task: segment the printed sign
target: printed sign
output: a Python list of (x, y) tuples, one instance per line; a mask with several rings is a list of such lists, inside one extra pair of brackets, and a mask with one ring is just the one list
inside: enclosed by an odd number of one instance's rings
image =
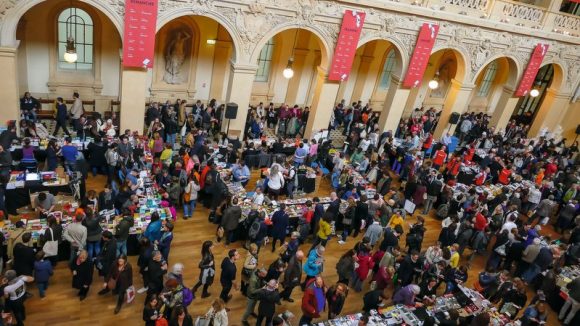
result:
[(358, 43), (363, 26), (366, 13), (357, 11), (346, 10), (344, 15), (331, 66), (328, 77), (328, 80), (339, 81), (344, 81), (348, 79), (352, 66)]
[(544, 44), (538, 43), (532, 53), (532, 54), (528, 64), (517, 89), (514, 96), (526, 96), (532, 87), (538, 71), (545, 56), (548, 50), (549, 46), (548, 44)]
[(152, 68), (153, 64), (155, 43), (156, 23), (158, 10), (158, 0), (125, 0), (125, 7), (124, 35), (123, 58), (123, 65), (126, 67), (133, 67)]
[(439, 29), (439, 25), (428, 23), (424, 23), (422, 26), (417, 39), (416, 45), (409, 64), (409, 67), (403, 82), (403, 87), (416, 87), (420, 85), (430, 57)]

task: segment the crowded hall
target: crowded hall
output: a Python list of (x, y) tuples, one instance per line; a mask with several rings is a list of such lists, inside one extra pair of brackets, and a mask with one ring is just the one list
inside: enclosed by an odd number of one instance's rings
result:
[(0, 0), (0, 100), (0, 215), (0, 325), (41, 326), (98, 325), (193, 326), (423, 325), (508, 326), (580, 325), (580, 0), (340, 0)]

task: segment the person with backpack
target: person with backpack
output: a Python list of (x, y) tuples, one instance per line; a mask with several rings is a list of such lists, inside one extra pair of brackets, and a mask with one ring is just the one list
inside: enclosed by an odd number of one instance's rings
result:
[(228, 245), (235, 240), (235, 230), (238, 228), (240, 217), (241, 219), (242, 211), (238, 203), (238, 198), (232, 198), (232, 206), (228, 207), (225, 211), (222, 218), (221, 222), (221, 226), (223, 227), (225, 233), (226, 245)]

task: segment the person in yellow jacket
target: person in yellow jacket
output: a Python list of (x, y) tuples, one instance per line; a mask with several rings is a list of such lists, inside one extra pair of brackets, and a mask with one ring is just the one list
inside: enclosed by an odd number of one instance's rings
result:
[(320, 244), (323, 246), (326, 246), (328, 239), (328, 238), (331, 234), (331, 226), (332, 216), (328, 214), (325, 214), (319, 222), (319, 226), (316, 239), (314, 241), (312, 248), (314, 248)]
[(453, 245), (449, 247), (449, 252), (450, 250), (451, 256), (449, 262), (449, 266), (452, 268), (457, 268), (457, 267), (459, 264), (460, 259), (460, 255), (458, 251), (459, 245), (460, 244), (454, 243)]
[(401, 215), (399, 210), (396, 210), (389, 221), (388, 225), (386, 226), (394, 230), (397, 225), (399, 225), (402, 229), (404, 221), (402, 215)]

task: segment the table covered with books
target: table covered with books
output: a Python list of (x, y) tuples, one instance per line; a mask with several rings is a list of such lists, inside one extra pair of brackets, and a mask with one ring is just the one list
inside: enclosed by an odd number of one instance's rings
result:
[[(566, 286), (576, 278), (580, 277), (580, 266), (575, 265), (573, 266), (566, 266), (562, 268), (556, 275), (553, 286), (553, 292), (545, 293), (547, 300), (551, 307), (554, 311), (559, 312), (568, 297), (568, 290)], [(580, 325), (580, 313), (576, 313), (575, 317), (573, 319), (569, 325)]]
[[(369, 314), (369, 321), (376, 325), (402, 325), (417, 326), (422, 325), (424, 320), (429, 316), (434, 317), (439, 323), (448, 318), (448, 311), (452, 309), (457, 310), (460, 316), (465, 317), (474, 316), (486, 312), (490, 315), (490, 325), (495, 326), (512, 325), (510, 318), (506, 315), (499, 312), (490, 302), (486, 300), (477, 292), (471, 289), (463, 287), (459, 287), (457, 293), (444, 295), (437, 297), (433, 305), (421, 307), (411, 307), (400, 304), (381, 308), (377, 310), (371, 310)], [(326, 326), (346, 326), (357, 325), (363, 313), (356, 313), (317, 323), (315, 325)]]
[[(30, 194), (41, 192), (49, 192), (54, 195), (61, 193), (69, 194), (73, 194), (74, 189), (71, 185), (68, 177), (58, 173), (51, 171), (46, 172), (32, 173), (24, 171), (12, 171), (10, 178), (5, 186), (5, 204), (8, 214), (17, 215), (17, 209), (30, 205)], [(86, 188), (84, 178), (78, 178), (78, 190), (81, 198), (84, 196)]]

